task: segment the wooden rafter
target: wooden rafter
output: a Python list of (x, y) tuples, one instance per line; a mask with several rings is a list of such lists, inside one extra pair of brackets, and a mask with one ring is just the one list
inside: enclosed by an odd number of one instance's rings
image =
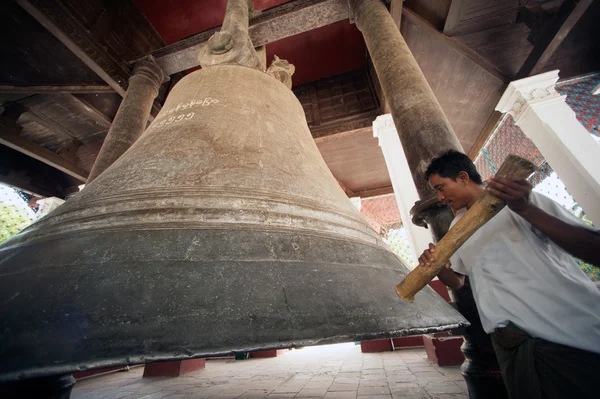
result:
[(354, 192), (345, 186), (340, 180), (336, 178), (336, 180), (342, 189), (348, 197), (352, 197), (355, 196)]
[(412, 22), (420, 27), (429, 31), (441, 40), (443, 40), (445, 44), (454, 50), (472, 61), (488, 73), (503, 82), (509, 82), (510, 78), (497, 69), (494, 65), (468, 47), (456, 40), (440, 32), (426, 20), (415, 13), (404, 7), (403, 11), (403, 15)]
[(101, 45), (94, 40), (89, 32), (71, 16), (60, 2), (52, 2), (45, 0), (16, 0), (18, 4), (60, 41), (66, 46), (117, 93), (124, 96), (127, 87), (129, 72), (126, 65), (122, 65), (115, 61)]
[[(541, 72), (544, 66), (580, 19), (594, 0), (567, 0), (561, 7), (554, 18), (547, 23), (542, 34), (538, 39), (533, 49), (514, 79), (515, 80), (521, 79)], [(485, 144), (491, 135), (502, 121), (503, 114), (494, 110), (489, 119), (476, 140), (468, 154), (470, 158), (474, 160), (478, 155), (480, 150)]]
[(26, 114), (27, 117), (34, 122), (46, 128), (51, 131), (57, 135), (67, 139), (78, 139), (75, 133), (69, 130), (53, 120), (47, 117), (43, 114), (22, 105), (18, 103), (12, 103), (6, 107), (21, 114)]
[(21, 93), (28, 94), (58, 94), (69, 93), (86, 94), (109, 93), (113, 93), (114, 91), (109, 85), (79, 85), (75, 86), (71, 85), (61, 85), (29, 86), (22, 86), (0, 85), (0, 93), (5, 94), (17, 94)]
[(403, 4), (404, 0), (391, 0), (390, 7), (390, 13), (394, 22), (400, 31), (401, 25), (401, 21), (403, 9)]
[(354, 195), (359, 197), (362, 198), (366, 198), (384, 195), (393, 194), (394, 192), (392, 185), (378, 188), (370, 189), (359, 191), (354, 192)]
[(469, 151), (468, 155), (472, 160), (476, 159), (482, 147), (484, 146), (491, 135), (496, 129), (501, 122), (504, 114), (498, 111), (494, 111), (483, 128), (481, 132)]
[(12, 175), (10, 173), (6, 175), (0, 174), (0, 183), (13, 187), (21, 191), (37, 196), (44, 197), (61, 196), (62, 193), (54, 192), (49, 191), (48, 189), (37, 186), (26, 180)]
[(533, 49), (528, 57), (523, 64), (516, 76), (515, 80), (540, 73), (560, 45), (584, 14), (589, 7), (593, 2), (593, 0), (566, 0), (559, 9), (554, 18), (547, 23), (541, 35), (536, 42)]
[[(348, 18), (348, 4), (346, 0), (296, 0), (266, 10), (251, 19), (249, 29), (250, 38), (256, 47), (307, 31), (331, 24)], [(221, 27), (216, 27), (190, 37), (151, 53), (157, 62), (166, 73), (170, 75), (190, 69), (199, 65), (198, 54), (213, 33), (219, 31)]]
[(1, 144), (20, 152), (30, 157), (38, 160), (84, 182), (87, 180), (88, 172), (79, 167), (76, 163), (61, 156), (48, 149), (41, 146), (18, 135), (19, 129), (14, 122), (3, 117), (0, 117), (0, 144)]

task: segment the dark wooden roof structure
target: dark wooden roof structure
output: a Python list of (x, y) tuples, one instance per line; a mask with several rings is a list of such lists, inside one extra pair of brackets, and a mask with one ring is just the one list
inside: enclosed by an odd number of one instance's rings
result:
[[(150, 53), (172, 78), (162, 88), (151, 113), (156, 115), (171, 87), (185, 74), (198, 68), (197, 52), (218, 28), (225, 12), (226, 0), (205, 1), (189, 0), (13, 0), (2, 2), (0, 16), (2, 26), (0, 80), (0, 181), (39, 196), (65, 196), (76, 191), (85, 181), (126, 89), (132, 63)], [(563, 79), (599, 70), (600, 0), (392, 0), (388, 3), (393, 17), (449, 119), (466, 152), (474, 158), (501, 118), (494, 108), (509, 81), (558, 68)], [(275, 54), (296, 65), (293, 90), (304, 107), (308, 122), (319, 149), (336, 178), (349, 196), (367, 197), (393, 192), (378, 140), (372, 136), (372, 121), (387, 109), (361, 34), (349, 19), (347, 0), (253, 0), (255, 11), (249, 27), (254, 45), (265, 45), (269, 62)]]

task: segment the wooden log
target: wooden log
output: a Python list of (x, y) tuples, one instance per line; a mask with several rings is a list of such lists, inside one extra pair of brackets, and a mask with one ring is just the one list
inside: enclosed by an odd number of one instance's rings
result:
[[(408, 302), (414, 302), (414, 296), (434, 278), (438, 275), (453, 254), (482, 226), (506, 206), (505, 202), (486, 191), (466, 213), (448, 232), (438, 243), (435, 250), (435, 259), (429, 267), (418, 266), (405, 277), (403, 281), (396, 286), (396, 292), (400, 298)], [(537, 169), (534, 164), (527, 160), (515, 155), (509, 155), (501, 166), (496, 176), (500, 177), (511, 176), (526, 178)]]

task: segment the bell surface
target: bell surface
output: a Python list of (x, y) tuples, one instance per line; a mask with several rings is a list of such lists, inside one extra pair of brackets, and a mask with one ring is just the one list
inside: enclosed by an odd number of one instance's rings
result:
[(429, 287), (417, 294), (414, 304), (405, 303), (395, 294), (395, 286), (409, 271), (362, 218), (337, 183), (320, 154), (308, 128), (303, 109), (291, 90), (266, 73), (243, 66), (225, 65), (197, 71), (186, 76), (173, 88), (162, 110), (139, 140), (113, 165), (60, 208), (0, 246), (0, 381), (10, 381), (112, 366), (282, 348), (420, 334), (468, 325), (467, 321)]

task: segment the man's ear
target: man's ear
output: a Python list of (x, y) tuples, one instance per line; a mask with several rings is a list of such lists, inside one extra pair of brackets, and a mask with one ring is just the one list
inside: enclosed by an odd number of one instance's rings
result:
[(465, 184), (467, 184), (470, 180), (470, 178), (467, 172), (466, 171), (462, 171), (458, 173), (457, 180)]

